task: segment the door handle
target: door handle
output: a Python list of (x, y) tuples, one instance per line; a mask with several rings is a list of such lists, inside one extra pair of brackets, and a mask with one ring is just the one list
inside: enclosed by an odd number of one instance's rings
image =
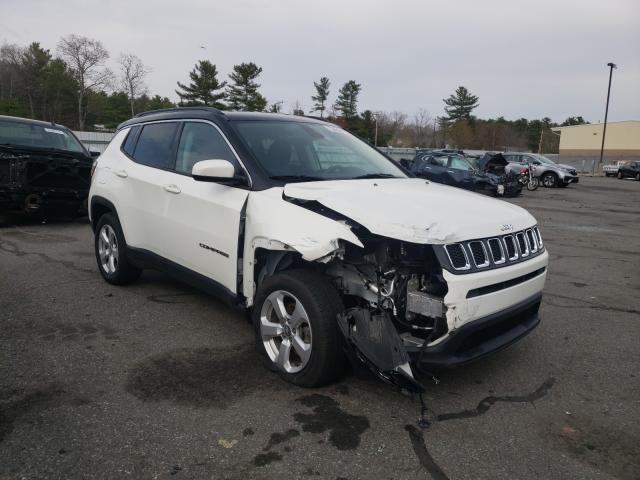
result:
[(114, 172), (116, 176), (123, 178), (127, 178), (128, 176), (127, 172), (123, 169), (122, 169)]
[(446, 171), (449, 173), (456, 173), (454, 171), (450, 170)]
[(167, 184), (169, 185), (164, 185), (164, 190), (168, 192), (173, 194), (177, 194), (181, 193), (181, 191), (179, 187), (177, 185), (173, 184)]

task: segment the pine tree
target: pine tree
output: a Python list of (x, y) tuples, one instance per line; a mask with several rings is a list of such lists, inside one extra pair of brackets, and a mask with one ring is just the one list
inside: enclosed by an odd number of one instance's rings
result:
[(262, 68), (257, 66), (254, 62), (242, 63), (233, 67), (233, 71), (229, 76), (232, 82), (227, 89), (227, 97), (230, 110), (245, 111), (264, 111), (267, 106), (267, 101), (265, 97), (257, 91), (260, 85), (255, 81), (262, 71)]
[(334, 106), (337, 111), (341, 112), (342, 116), (347, 119), (351, 119), (357, 116), (357, 107), (358, 95), (361, 90), (361, 85), (352, 80), (350, 80), (344, 84), (342, 88), (339, 90), (339, 94)]
[(316, 95), (314, 95), (310, 98), (315, 102), (314, 107), (312, 111), (320, 111), (320, 118), (323, 118), (323, 113), (326, 109), (325, 102), (327, 101), (329, 94), (330, 80), (326, 77), (322, 77), (319, 82), (314, 82), (314, 86), (316, 91)]
[(471, 117), (471, 113), (478, 105), (478, 97), (471, 94), (465, 87), (461, 86), (456, 89), (456, 90), (454, 95), (450, 95), (447, 99), (442, 99), (447, 106), (445, 108), (449, 121), (453, 123), (460, 120), (469, 120)]
[(196, 106), (201, 105), (214, 107), (220, 109), (225, 109), (226, 107), (222, 100), (224, 100), (226, 95), (222, 90), (226, 85), (226, 81), (219, 82), (217, 78), (218, 72), (216, 66), (207, 60), (203, 60), (198, 62), (193, 70), (189, 74), (191, 81), (189, 85), (185, 85), (177, 81), (178, 86), (181, 90), (176, 90), (177, 95), (180, 97), (180, 106)]

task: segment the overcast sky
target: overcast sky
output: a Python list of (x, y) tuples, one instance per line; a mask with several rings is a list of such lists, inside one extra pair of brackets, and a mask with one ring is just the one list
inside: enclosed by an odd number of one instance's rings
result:
[(603, 119), (608, 77), (607, 63), (613, 61), (620, 66), (614, 73), (609, 120), (640, 119), (640, 0), (441, 0), (437, 2), (413, 0), (333, 0), (315, 1), (293, 0), (0, 0), (0, 43), (28, 44), (34, 40), (54, 51), (60, 37), (73, 33), (99, 39), (111, 53), (113, 70), (119, 52), (134, 53), (153, 69), (147, 80), (151, 92), (177, 99), (174, 91), (178, 80), (185, 82), (197, 59), (210, 59), (226, 77), (234, 64), (250, 60), (263, 67), (262, 91), (271, 103), (282, 99), (287, 112), (297, 99), (309, 110), (314, 81), (325, 75), (332, 81), (331, 103), (343, 82), (353, 79), (362, 84), (359, 109), (413, 112), (424, 107), (434, 116), (443, 114), (443, 100), (461, 84), (480, 97), (480, 107), (474, 112), (478, 117), (537, 118), (548, 116), (559, 122), (572, 115), (581, 115), (592, 122)]

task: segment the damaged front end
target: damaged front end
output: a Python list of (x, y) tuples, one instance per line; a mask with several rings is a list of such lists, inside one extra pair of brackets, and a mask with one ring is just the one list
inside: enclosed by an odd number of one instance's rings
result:
[(40, 213), (44, 211), (54, 211), (74, 215), (86, 212), (91, 172), (92, 159), (81, 155), (22, 148), (0, 146), (0, 211), (19, 211), (29, 214)]
[(444, 299), (448, 289), (438, 262), (431, 246), (416, 244), (370, 235), (363, 242), (364, 248), (346, 246), (344, 254), (327, 265), (326, 274), (330, 276), (343, 297), (346, 309), (338, 318), (338, 324), (350, 348), (348, 352), (352, 360), (359, 360), (383, 380), (410, 392), (421, 393), (425, 388), (414, 378), (407, 346), (426, 348), (431, 343), (447, 333), (446, 309)]

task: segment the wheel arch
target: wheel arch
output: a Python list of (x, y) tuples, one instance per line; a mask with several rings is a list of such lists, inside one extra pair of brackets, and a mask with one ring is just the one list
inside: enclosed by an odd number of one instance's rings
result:
[(116, 208), (112, 202), (105, 198), (100, 196), (93, 196), (90, 201), (89, 212), (92, 230), (96, 231), (95, 230), (97, 224), (99, 220), (103, 215), (109, 213), (113, 213), (118, 219), (118, 216)]

